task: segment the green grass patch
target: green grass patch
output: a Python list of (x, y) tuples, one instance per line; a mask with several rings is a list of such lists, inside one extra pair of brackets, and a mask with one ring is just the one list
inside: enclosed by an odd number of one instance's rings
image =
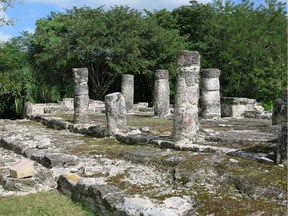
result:
[(81, 205), (81, 204), (73, 202), (67, 197), (61, 194), (56, 191), (49, 191), (51, 192), (46, 192), (31, 194), (24, 196), (15, 196), (0, 198), (0, 215), (11, 216), (40, 216), (38, 215), (47, 216), (52, 216), (59, 215), (63, 216), (67, 215), (72, 216), (90, 216), (95, 215), (94, 213)]

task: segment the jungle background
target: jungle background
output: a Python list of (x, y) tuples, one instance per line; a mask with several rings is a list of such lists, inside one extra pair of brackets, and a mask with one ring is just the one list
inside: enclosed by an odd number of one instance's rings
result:
[[(96, 8), (85, 7), (68, 10), (64, 13), (53, 12), (47, 17), (37, 20), (35, 33), (22, 32), (21, 36), (12, 38), (6, 42), (0, 42), (0, 118), (20, 118), (25, 101), (36, 103), (55, 102), (65, 97), (73, 97), (73, 85), (72, 68), (86, 67), (89, 71), (89, 95), (91, 99), (103, 100), (105, 95), (121, 89), (121, 73), (135, 74), (135, 102), (148, 102), (153, 106), (153, 96), (154, 74), (157, 69), (168, 69), (170, 74), (171, 100), (172, 104), (174, 97), (174, 83), (176, 75), (176, 55), (179, 50), (197, 50), (201, 55), (201, 68), (216, 68), (220, 69), (221, 96), (254, 98), (261, 102), (266, 110), (272, 109), (273, 101), (280, 96), (282, 91), (287, 85), (287, 26), (286, 3), (282, 1), (268, 0), (256, 7), (252, 1), (244, 0), (238, 4), (227, 1), (216, 0), (212, 3), (204, 4), (194, 1), (190, 1), (190, 5), (183, 5), (171, 11), (166, 10), (142, 11), (126, 6), (116, 6), (106, 10), (102, 7)], [(0, 25), (10, 24), (0, 20)]]

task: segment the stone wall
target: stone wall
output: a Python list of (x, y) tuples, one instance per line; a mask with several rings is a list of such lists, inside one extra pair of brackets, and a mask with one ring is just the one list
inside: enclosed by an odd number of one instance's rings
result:
[(221, 117), (231, 117), (235, 118), (236, 117), (257, 118), (269, 118), (272, 116), (264, 114), (264, 108), (254, 99), (243, 98), (233, 97), (222, 97), (221, 100)]
[[(54, 114), (73, 114), (74, 112), (74, 99), (72, 98), (63, 98), (62, 100), (57, 103), (43, 103), (33, 104), (29, 102), (25, 104), (24, 119), (28, 115), (33, 115)], [(105, 104), (103, 101), (93, 100), (89, 99), (89, 113), (102, 112), (106, 111), (105, 110)]]

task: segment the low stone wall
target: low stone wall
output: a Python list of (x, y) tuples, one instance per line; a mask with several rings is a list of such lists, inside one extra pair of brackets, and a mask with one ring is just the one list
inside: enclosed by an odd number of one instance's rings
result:
[[(62, 100), (57, 103), (41, 103), (35, 104), (29, 103), (29, 102), (25, 104), (25, 109), (23, 117), (26, 118), (28, 114), (29, 115), (33, 115), (54, 114), (73, 114), (74, 112), (74, 99), (72, 98), (63, 98)], [(103, 101), (93, 100), (89, 99), (89, 113), (102, 112), (106, 111), (105, 110), (105, 104)]]
[[(34, 104), (29, 102), (25, 104), (25, 108), (23, 116), (23, 118), (25, 118), (29, 115), (34, 115), (55, 114), (73, 114), (74, 112), (74, 99), (72, 98), (63, 98), (62, 100), (57, 103), (40, 103)], [(94, 100), (90, 99), (89, 102), (89, 113), (105, 112), (105, 102), (97, 100)], [(153, 108), (147, 106), (149, 105), (149, 104), (145, 102), (140, 102), (138, 103), (133, 105), (133, 112), (153, 112)]]
[(221, 117), (233, 117), (258, 118), (270, 119), (271, 115), (265, 113), (263, 108), (260, 103), (259, 103), (254, 99), (243, 98), (231, 97), (222, 97), (221, 100)]

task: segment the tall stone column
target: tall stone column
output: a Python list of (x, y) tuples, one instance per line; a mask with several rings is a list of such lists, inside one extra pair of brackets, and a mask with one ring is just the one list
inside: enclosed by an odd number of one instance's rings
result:
[(155, 74), (154, 93), (154, 115), (161, 118), (169, 115), (170, 113), (170, 96), (169, 77), (169, 72), (168, 70), (160, 69), (158, 71), (157, 69)]
[(105, 106), (107, 122), (107, 134), (110, 136), (114, 134), (114, 133), (122, 130), (126, 128), (126, 113), (125, 100), (122, 94), (118, 92), (114, 93), (112, 93), (105, 96)]
[(86, 68), (73, 68), (74, 82), (74, 123), (78, 124), (79, 123), (85, 124), (89, 123), (89, 100), (88, 79), (88, 69)]
[(198, 123), (198, 111), (199, 89), (199, 82), (200, 60), (200, 54), (196, 51), (179, 51), (177, 58), (177, 76), (176, 81), (175, 104), (174, 117), (173, 128), (173, 132), (175, 144), (183, 144), (194, 141), (199, 128)]
[(276, 163), (278, 164), (283, 163), (287, 163), (287, 150), (288, 146), (287, 133), (287, 122), (288, 104), (287, 100), (288, 92), (288, 88), (284, 90), (282, 99), (284, 103), (281, 108), (279, 115), (279, 122), (281, 126), (281, 130), (279, 132), (277, 150), (276, 159)]
[(221, 72), (221, 71), (217, 69), (212, 68), (210, 69), (205, 69), (201, 70), (202, 79), (203, 83), (203, 87), (201, 97), (201, 105), (202, 117), (205, 119), (213, 119), (214, 117), (219, 118), (221, 117), (221, 113), (220, 94), (220, 84), (219, 79)]
[(133, 112), (134, 94), (134, 75), (128, 74), (123, 74), (122, 77), (121, 88), (121, 92), (125, 99), (126, 109), (127, 113), (131, 113)]

